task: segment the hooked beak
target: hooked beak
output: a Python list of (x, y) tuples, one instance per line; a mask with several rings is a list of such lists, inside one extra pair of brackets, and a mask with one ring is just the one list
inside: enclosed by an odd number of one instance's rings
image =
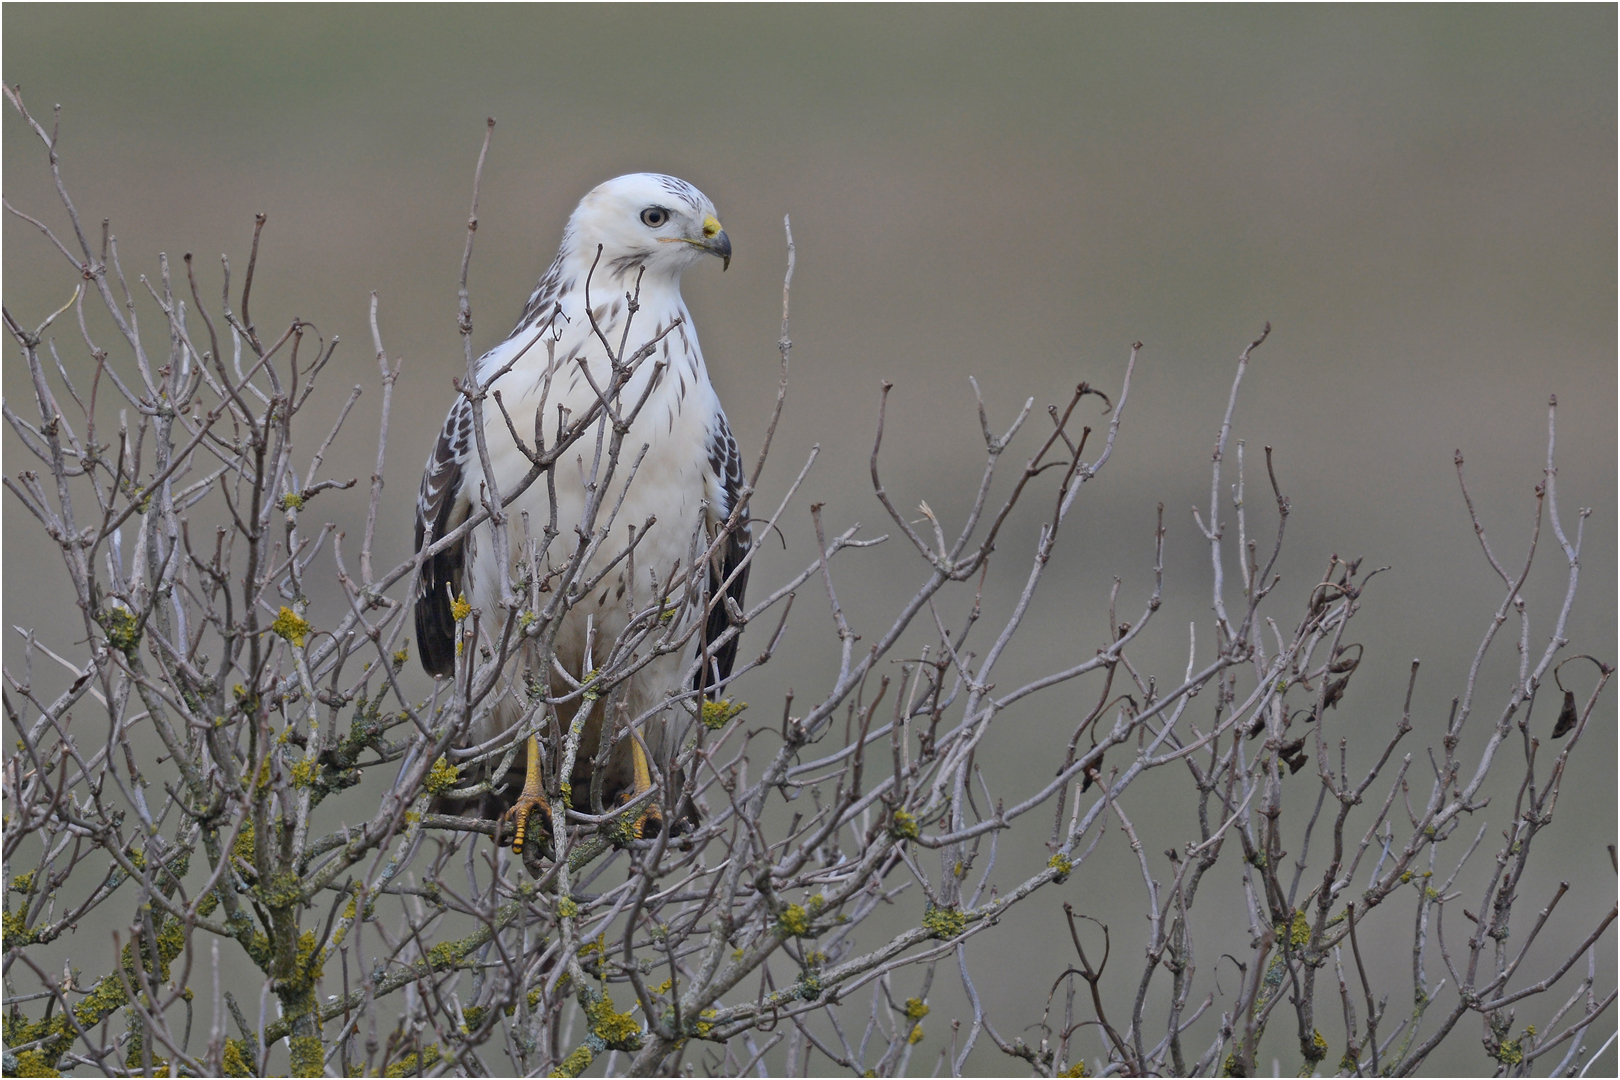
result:
[(728, 269), (732, 251), (730, 241), (721, 224), (713, 215), (707, 215), (703, 222), (702, 232), (704, 240), (693, 242), (702, 249), (721, 258), (723, 262), (723, 270)]
[(700, 246), (705, 250), (721, 258), (723, 262), (723, 271), (729, 268), (729, 263), (732, 252), (731, 244), (726, 232), (722, 229), (713, 236), (706, 239)]
[(718, 220), (710, 214), (703, 222), (702, 239), (694, 239), (682, 236), (657, 238), (660, 243), (672, 243), (683, 242), (721, 258), (723, 262), (723, 270), (728, 269), (732, 250), (729, 238)]

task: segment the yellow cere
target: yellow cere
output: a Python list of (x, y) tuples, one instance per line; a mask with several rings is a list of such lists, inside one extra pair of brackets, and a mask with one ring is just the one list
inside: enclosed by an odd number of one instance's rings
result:
[(722, 229), (720, 222), (712, 215), (705, 216), (703, 224), (703, 233), (706, 238), (712, 238), (718, 234)]

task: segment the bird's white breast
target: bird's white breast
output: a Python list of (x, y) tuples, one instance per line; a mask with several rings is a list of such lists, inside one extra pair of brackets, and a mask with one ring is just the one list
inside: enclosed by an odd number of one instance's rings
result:
[[(603, 491), (593, 528), (610, 528), (580, 579), (589, 579), (628, 545), (632, 525), (641, 534), (649, 518), (656, 520), (634, 550), (634, 580), (628, 580), (624, 563), (575, 606), (557, 639), (556, 656), (577, 676), (599, 661), (632, 612), (653, 602), (652, 578), (664, 583), (677, 569), (685, 571), (705, 501), (714, 490), (706, 447), (720, 406), (708, 378), (696, 336), (678, 292), (648, 290), (644, 283), (640, 310), (632, 317), (629, 338), (623, 338), (627, 306), (622, 299), (596, 302), (597, 326), (593, 329), (581, 303), (537, 340), (535, 330), (521, 332), (480, 360), (481, 378), (500, 370), (521, 350), (522, 358), (490, 387), (501, 394), (501, 405), (485, 398), (483, 430), (496, 483), (505, 497), (515, 490), (532, 465), (513, 443), (501, 406), (526, 444), (533, 448), (537, 413), (548, 447), (558, 438), (559, 405), (570, 420), (587, 415), (613, 377), (603, 337), (629, 360), (641, 345), (663, 333), (652, 354), (643, 360), (615, 403), (621, 413), (631, 412), (646, 394), (609, 475), (612, 427), (597, 422), (562, 456), (555, 469), (556, 537), (542, 562), (541, 571), (566, 565), (584, 539), (578, 534), (594, 484)], [(491, 634), (500, 634), (499, 575), (486, 526), (475, 531), (468, 548), (469, 599), (479, 609)], [(508, 508), (513, 562), (521, 560), (530, 535), (538, 542), (551, 514), (551, 493), (543, 475)], [(488, 493), (480, 490), (481, 466), (474, 460), (465, 489), (475, 510)], [(598, 642), (591, 659), (584, 656), (588, 621)]]

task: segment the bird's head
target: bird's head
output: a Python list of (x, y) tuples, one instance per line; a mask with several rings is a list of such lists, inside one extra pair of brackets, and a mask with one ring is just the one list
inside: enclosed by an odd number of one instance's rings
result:
[(601, 245), (600, 269), (619, 274), (644, 265), (647, 273), (676, 276), (707, 254), (722, 258), (724, 268), (730, 265), (731, 245), (710, 200), (690, 183), (664, 174), (639, 173), (617, 177), (598, 186), (584, 197), (570, 220), (568, 231), (574, 254), (588, 264), (597, 259), (597, 247)]

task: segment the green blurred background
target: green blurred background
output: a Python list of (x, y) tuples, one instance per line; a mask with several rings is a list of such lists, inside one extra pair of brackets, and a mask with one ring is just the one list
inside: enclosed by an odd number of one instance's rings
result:
[[(1121, 616), (1135, 619), (1150, 585), (1155, 504), (1165, 503), (1167, 599), (1143, 661), (1164, 685), (1186, 665), (1186, 622), (1208, 616), (1207, 555), (1186, 508), (1209, 503), (1208, 455), (1240, 348), (1271, 320), (1239, 405), (1237, 438), (1272, 447), (1292, 508), (1281, 613), (1288, 618), (1331, 552), (1385, 566), (1355, 624), (1368, 655), (1335, 721), (1368, 754), (1395, 722), (1411, 658), (1423, 658), (1409, 748), (1421, 763), (1499, 596), (1458, 496), (1452, 454), (1464, 450), (1477, 503), (1505, 561), (1521, 560), (1546, 447), (1546, 396), (1559, 395), (1559, 509), (1590, 506), (1572, 648), (1615, 660), (1616, 13), (1613, 7), (519, 7), (10, 5), (4, 8), (4, 75), (39, 116), (62, 104), (62, 171), (87, 222), (110, 217), (127, 273), (156, 276), (157, 252), (197, 252), (206, 295), (217, 294), (219, 252), (243, 267), (254, 212), (268, 213), (253, 308), (259, 327), (302, 316), (345, 341), (306, 431), (323, 427), (352, 383), (368, 392), (331, 459), (330, 476), (370, 473), (377, 383), (365, 319), (370, 290), (380, 293), (384, 342), (407, 363), (398, 389), (380, 562), (407, 556), (415, 479), (461, 367), (454, 297), (471, 175), (486, 116), (497, 117), (471, 282), (478, 346), (505, 335), (581, 193), (619, 172), (657, 169), (691, 179), (713, 199), (736, 247), (730, 274), (700, 266), (686, 286), (712, 373), (747, 454), (757, 447), (774, 389), (785, 214), (792, 214), (799, 261), (793, 292), (794, 381), (761, 498), (772, 506), (812, 443), (823, 447), (805, 501), (827, 503), (828, 527), (886, 525), (865, 475), (880, 379), (895, 382), (885, 450), (889, 491), (959, 523), (982, 456), (968, 375), (977, 376), (1001, 427), (1026, 397), (1060, 403), (1081, 378), (1115, 390), (1132, 340), (1146, 343), (1114, 459), (1090, 489), (1000, 685), (1073, 661), (1104, 642), (1106, 591), (1121, 576)], [(1111, 922), (1121, 994), (1140, 950), (1142, 885), (1116, 832), (1085, 867), (971, 952), (997, 1028), (1009, 1038), (1038, 1017), (1047, 988), (1066, 963), (1060, 899)], [(1573, 884), (1541, 959), (1582, 936), (1614, 895), (1615, 746), (1612, 696), (1602, 704), (1520, 901), (1524, 921), (1561, 879)], [(5, 502), (5, 626), (28, 623), (65, 648), (79, 631), (62, 605), (60, 564)], [(1010, 801), (1042, 775), (1090, 684), (1005, 716), (986, 775)], [(4, 301), (33, 326), (70, 294), (75, 276), (29, 226), (5, 221)], [(827, 682), (831, 621), (802, 602), (783, 656), (740, 689), (769, 713), (790, 685), (803, 703)], [(897, 546), (849, 557), (839, 581), (856, 631), (871, 635), (922, 575)], [(39, 144), (9, 109), (2, 129), (6, 199), (60, 225)], [(1195, 835), (1181, 795), (1145, 785), (1126, 801), (1155, 852)], [(1200, 980), (1213, 990), (1217, 952), (1246, 950), (1234, 907), (1205, 894)], [(1029, 516), (1000, 545), (986, 618), (1004, 617), (1035, 535)], [(1544, 639), (1564, 586), (1548, 535), (1527, 591), (1534, 640)], [(802, 508), (754, 577), (762, 585), (813, 556)], [(923, 1072), (963, 1012), (954, 976), (941, 971)], [(1466, 748), (1477, 748), (1514, 665), (1505, 637)], [(1466, 1021), (1431, 1072), (1484, 1070), (1475, 1026)], [(1003, 846), (996, 880), (1005, 888), (1045, 861), (1037, 841)], [(1411, 993), (1401, 952), (1374, 965), (1396, 1016)], [(330, 500), (323, 511), (357, 536), (364, 507)], [(14, 408), (28, 399), (15, 356), (0, 369)], [(1282, 1031), (1264, 1049), (1292, 1070), (1298, 1057)], [(1500, 801), (1478, 817), (1495, 837), (1511, 812)], [(1599, 985), (1614, 985), (1612, 935), (1599, 956)], [(1386, 929), (1406, 936), (1411, 904), (1399, 900)], [(77, 333), (57, 328), (64, 356), (83, 364)], [(1250, 529), (1267, 537), (1275, 522), (1266, 497)], [(987, 1047), (974, 1065), (992, 1073), (1008, 1062)], [(26, 467), (8, 431), (7, 471)]]

